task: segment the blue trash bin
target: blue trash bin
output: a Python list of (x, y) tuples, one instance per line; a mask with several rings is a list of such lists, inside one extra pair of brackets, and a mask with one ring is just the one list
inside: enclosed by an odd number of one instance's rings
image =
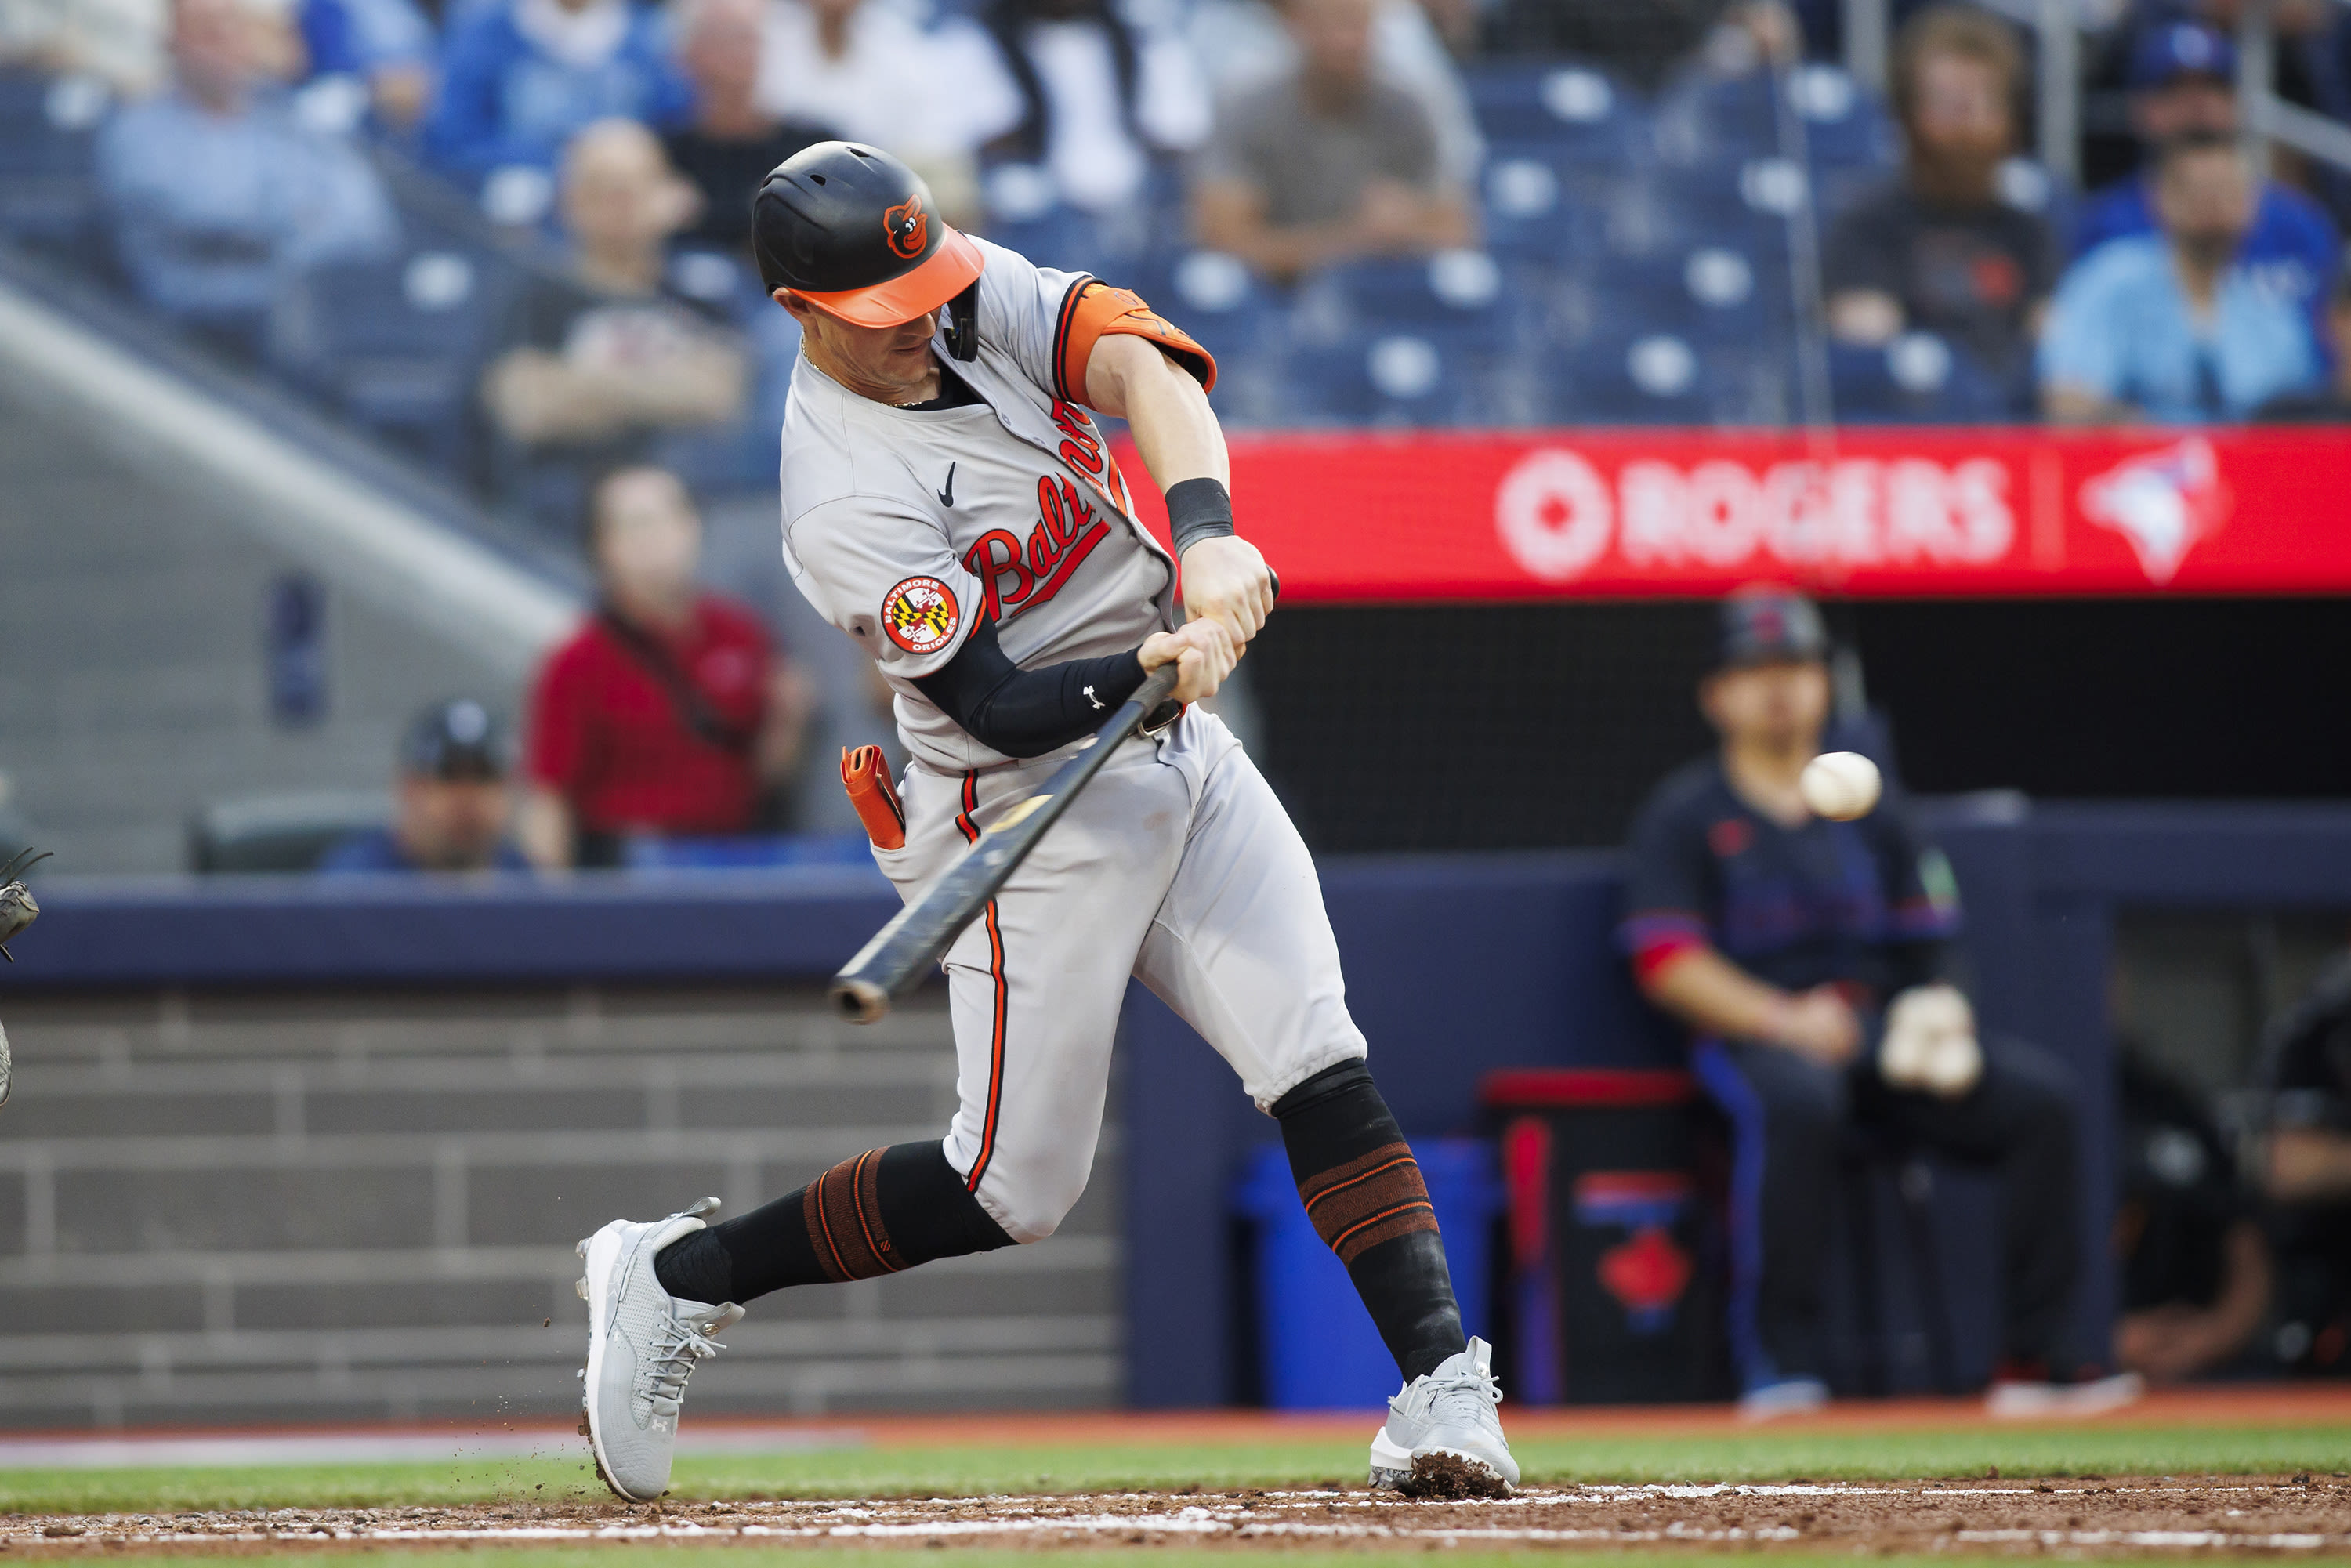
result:
[[(1266, 1404), (1280, 1409), (1316, 1409), (1378, 1406), (1397, 1390), (1398, 1373), (1343, 1268), (1304, 1214), (1282, 1146), (1264, 1145), (1252, 1156), (1236, 1195), (1236, 1207), (1255, 1227), (1256, 1322)], [(1455, 1138), (1415, 1145), (1442, 1235), (1465, 1328), (1471, 1334), (1489, 1333), (1489, 1291), (1492, 1221), (1503, 1204), (1493, 1150), (1482, 1141)]]

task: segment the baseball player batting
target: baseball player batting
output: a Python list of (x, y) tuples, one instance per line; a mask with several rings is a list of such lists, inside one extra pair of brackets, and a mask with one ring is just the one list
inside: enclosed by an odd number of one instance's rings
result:
[[(1173, 704), (1122, 745), (946, 954), (960, 1102), (944, 1137), (865, 1152), (751, 1214), (708, 1225), (716, 1198), (654, 1222), (613, 1221), (580, 1244), (591, 1321), (584, 1398), (595, 1456), (615, 1492), (643, 1501), (665, 1490), (686, 1380), (747, 1303), (782, 1288), (860, 1280), (1050, 1236), (1085, 1188), (1102, 1122), (1115, 1023), (1129, 977), (1139, 977), (1218, 1051), (1280, 1129), (1306, 1212), (1346, 1267), (1405, 1380), (1369, 1451), (1373, 1484), (1396, 1486), (1424, 1456), (1452, 1455), (1507, 1487), (1519, 1474), (1499, 1426), (1489, 1345), (1465, 1339), (1430, 1199), (1411, 1151), (1368, 1072), (1311, 858), (1276, 798), (1224, 723), (1194, 705), (1215, 693), (1273, 606), (1274, 584), (1260, 554), (1233, 530), (1226, 445), (1206, 394), (1217, 373), (1211, 355), (1130, 292), (1034, 263), (943, 223), (923, 182), (886, 152), (837, 141), (811, 146), (774, 170), (755, 199), (755, 247), (768, 289), (804, 331), (782, 431), (783, 549), (798, 589), (878, 664), (911, 758), (894, 810), (871, 813), (877, 862), (909, 902), (1032, 791), (1159, 667), (1176, 665)], [(1135, 520), (1129, 491), (1089, 409), (1123, 419), (1169, 507), (1173, 556)]]

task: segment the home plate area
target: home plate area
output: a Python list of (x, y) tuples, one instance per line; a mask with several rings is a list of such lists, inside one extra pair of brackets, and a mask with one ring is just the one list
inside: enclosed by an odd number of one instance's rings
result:
[(233, 1552), (371, 1543), (837, 1543), (844, 1545), (1216, 1545), (1264, 1550), (1349, 1543), (1607, 1548), (1642, 1547), (2138, 1556), (2219, 1551), (2297, 1554), (2351, 1550), (2351, 1483), (2303, 1477), (2199, 1480), (2112, 1478), (1966, 1482), (1531, 1487), (1506, 1500), (1416, 1500), (1357, 1489), (887, 1500), (679, 1502), (642, 1509), (612, 1503), (489, 1503), (462, 1507), (255, 1511), (160, 1515), (0, 1517), (0, 1546), (37, 1555), (124, 1548), (204, 1548)]

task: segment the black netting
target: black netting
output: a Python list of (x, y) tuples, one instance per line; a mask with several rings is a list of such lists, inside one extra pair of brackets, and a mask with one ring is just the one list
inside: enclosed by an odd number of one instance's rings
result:
[(1710, 604), (1632, 604), (1287, 610), (1273, 618), (1246, 661), (1264, 720), (1259, 758), (1319, 852), (1609, 845), (1618, 842), (1634, 807), (1666, 770), (1707, 747), (1709, 737), (1694, 707), (1694, 686), (1709, 656), (1715, 619)]

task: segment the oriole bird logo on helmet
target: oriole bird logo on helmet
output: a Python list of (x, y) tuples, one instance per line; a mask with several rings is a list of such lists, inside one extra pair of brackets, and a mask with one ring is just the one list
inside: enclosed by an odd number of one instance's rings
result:
[(909, 195), (905, 202), (887, 208), (884, 216), (884, 226), (890, 249), (902, 258), (915, 259), (922, 256), (927, 243), (927, 217), (920, 193)]

